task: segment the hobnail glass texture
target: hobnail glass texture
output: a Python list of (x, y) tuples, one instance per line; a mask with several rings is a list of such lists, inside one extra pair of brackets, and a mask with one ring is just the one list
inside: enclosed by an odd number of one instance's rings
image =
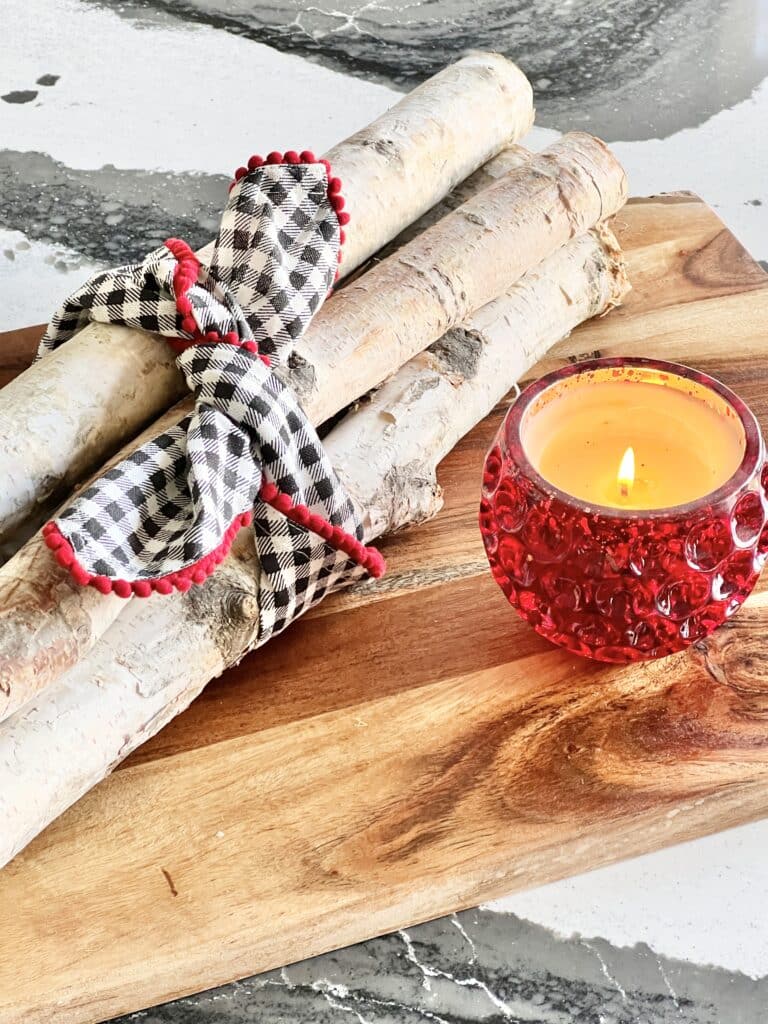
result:
[[(736, 612), (755, 585), (768, 553), (768, 478), (763, 441), (755, 417), (738, 397), (714, 379), (685, 367), (659, 361), (610, 359), (578, 364), (546, 376), (526, 390), (509, 411), (485, 460), (480, 511), (480, 527), (492, 573), (513, 608), (542, 636), (573, 653), (606, 662), (627, 663), (670, 655), (705, 637)], [(746, 438), (744, 457), (735, 475), (717, 490), (697, 501), (667, 509), (641, 511), (592, 506), (557, 489), (538, 474), (525, 454), (519, 431), (526, 408), (546, 388), (570, 374), (611, 367), (643, 367), (686, 377), (720, 393), (741, 420)]]

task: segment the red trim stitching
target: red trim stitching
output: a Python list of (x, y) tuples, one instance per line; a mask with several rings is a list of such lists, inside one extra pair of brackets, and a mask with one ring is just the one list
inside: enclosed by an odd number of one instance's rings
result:
[(204, 583), (229, 553), (236, 535), (242, 527), (250, 526), (253, 512), (247, 511), (237, 516), (226, 530), (220, 544), (211, 552), (195, 563), (165, 576), (153, 579), (130, 581), (91, 574), (78, 560), (70, 541), (65, 537), (56, 523), (52, 521), (43, 526), (42, 533), (46, 545), (53, 551), (59, 565), (67, 570), (75, 583), (82, 586), (91, 586), (105, 594), (114, 593), (117, 597), (126, 598), (133, 596), (148, 597), (154, 592), (168, 595), (175, 589), (182, 593), (188, 591), (192, 585)]
[[(202, 584), (228, 554), (238, 530), (252, 522), (252, 512), (245, 512), (236, 517), (227, 529), (218, 547), (198, 562), (166, 576), (148, 580), (129, 581), (91, 574), (78, 560), (71, 544), (53, 520), (44, 526), (42, 532), (45, 543), (54, 554), (59, 565), (68, 570), (75, 584), (94, 587), (103, 594), (113, 593), (122, 598), (133, 596), (148, 597), (153, 592), (168, 594), (174, 589), (185, 593), (194, 584)], [(200, 262), (190, 246), (182, 239), (170, 238), (164, 243), (177, 260), (173, 281), (174, 294), (183, 330), (194, 336), (190, 339), (165, 338), (173, 350), (179, 353), (196, 344), (209, 343), (232, 344), (254, 354), (259, 352), (255, 341), (242, 342), (236, 332), (220, 333), (212, 331), (202, 334), (194, 319), (188, 292), (198, 279)], [(365, 546), (354, 537), (310, 511), (306, 506), (294, 505), (290, 496), (280, 492), (274, 484), (263, 484), (259, 497), (297, 524), (304, 526), (363, 567), (373, 578), (379, 578), (386, 570), (385, 560), (376, 548)], [(265, 159), (257, 155), (250, 157), (247, 167), (237, 168), (229, 191), (245, 174), (264, 165), (319, 163), (325, 167), (327, 178), (327, 195), (339, 223), (339, 249), (337, 260), (341, 262), (346, 235), (344, 227), (351, 219), (346, 211), (341, 179), (332, 175), (330, 161), (318, 158), (306, 149), (299, 154), (294, 151), (270, 153)], [(270, 367), (269, 355), (259, 354), (261, 360)]]
[(276, 484), (264, 482), (259, 490), (259, 498), (292, 521), (318, 535), (332, 547), (340, 551), (359, 564), (374, 578), (382, 577), (386, 569), (386, 563), (380, 552), (375, 547), (366, 547), (351, 534), (332, 524), (321, 516), (311, 512), (306, 506), (294, 504), (291, 497), (278, 489)]
[[(228, 555), (238, 531), (252, 523), (252, 513), (248, 511), (237, 516), (227, 529), (220, 544), (214, 550), (197, 562), (165, 576), (153, 579), (130, 581), (91, 574), (76, 557), (73, 546), (54, 521), (49, 522), (41, 529), (44, 542), (53, 553), (59, 565), (66, 570), (77, 585), (93, 587), (105, 595), (111, 593), (121, 598), (148, 597), (154, 592), (167, 595), (174, 589), (184, 594), (194, 585), (202, 585)], [(376, 548), (365, 546), (352, 535), (310, 511), (306, 506), (295, 505), (287, 494), (281, 493), (274, 484), (264, 483), (260, 489), (259, 498), (294, 522), (306, 528), (359, 564), (374, 578), (382, 577), (386, 569), (385, 559)]]

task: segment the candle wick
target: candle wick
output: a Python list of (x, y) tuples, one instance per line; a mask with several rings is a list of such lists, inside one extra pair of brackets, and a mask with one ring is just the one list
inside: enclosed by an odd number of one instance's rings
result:
[(629, 497), (629, 489), (628, 485), (625, 481), (621, 481), (620, 486), (620, 491), (621, 497), (625, 499)]

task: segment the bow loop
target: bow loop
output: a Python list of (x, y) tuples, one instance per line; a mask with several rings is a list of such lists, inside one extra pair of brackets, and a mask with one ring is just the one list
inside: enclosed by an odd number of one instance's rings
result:
[(57, 312), (41, 344), (40, 355), (64, 342), (89, 320), (124, 324), (164, 335), (178, 352), (177, 364), (194, 396), (194, 412), (119, 462), (73, 501), (45, 530), (48, 544), (77, 581), (124, 596), (183, 590), (205, 578), (225, 556), (237, 529), (253, 520), (262, 574), (260, 585), (261, 639), (284, 627), (293, 617), (339, 583), (368, 572), (378, 576), (384, 567), (377, 551), (363, 547), (361, 520), (329, 461), (317, 435), (292, 393), (273, 372), (270, 362), (284, 362), (326, 296), (336, 275), (342, 237), (337, 180), (331, 194), (327, 164), (313, 160), (301, 163), (297, 157), (286, 162), (258, 162), (239, 173), (224, 211), (209, 267), (203, 266), (185, 243), (172, 238), (140, 262), (95, 275)]

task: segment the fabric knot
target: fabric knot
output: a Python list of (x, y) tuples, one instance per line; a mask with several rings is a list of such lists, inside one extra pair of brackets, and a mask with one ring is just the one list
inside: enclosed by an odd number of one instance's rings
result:
[(38, 358), (64, 343), (90, 321), (122, 324), (163, 335), (177, 354), (176, 362), (194, 396), (194, 411), (105, 472), (44, 528), (45, 541), (77, 583), (125, 597), (184, 591), (205, 580), (226, 555), (239, 528), (252, 524), (262, 571), (259, 588), (260, 640), (267, 638), (335, 587), (365, 573), (379, 577), (385, 568), (379, 551), (364, 546), (360, 517), (324, 452), (321, 441), (289, 388), (275, 374), (274, 367), (285, 362), (334, 283), (343, 239), (340, 186), (326, 162), (288, 153), (283, 160), (254, 158), (236, 173), (208, 267), (203, 265), (185, 242), (172, 238), (139, 262), (93, 275), (56, 313), (41, 343)]

